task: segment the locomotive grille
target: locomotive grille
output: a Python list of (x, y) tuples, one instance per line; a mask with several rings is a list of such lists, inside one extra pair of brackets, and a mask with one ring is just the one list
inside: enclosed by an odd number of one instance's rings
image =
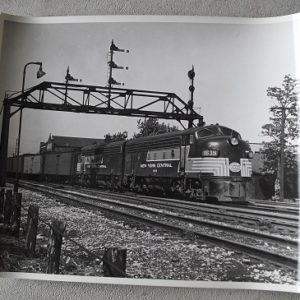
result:
[(121, 151), (120, 146), (116, 147), (111, 147), (104, 149), (103, 153), (109, 156), (120, 155)]
[(129, 153), (132, 152), (136, 152), (143, 151), (147, 152), (149, 150), (155, 149), (172, 148), (177, 146), (178, 148), (180, 145), (180, 140), (177, 136), (176, 138), (166, 138), (163, 140), (143, 141), (143, 143), (137, 143), (137, 142), (131, 145), (132, 144), (127, 144), (127, 150)]
[(190, 158), (187, 160), (186, 171), (188, 173), (206, 173), (213, 174), (213, 176), (229, 176), (229, 159), (227, 158)]
[(252, 173), (252, 164), (251, 160), (247, 159), (242, 159), (240, 160), (241, 164), (241, 176), (244, 177), (251, 177)]

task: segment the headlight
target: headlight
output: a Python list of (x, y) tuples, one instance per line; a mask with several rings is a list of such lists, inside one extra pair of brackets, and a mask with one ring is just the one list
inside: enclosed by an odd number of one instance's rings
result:
[(253, 158), (253, 152), (251, 151), (245, 151), (246, 157), (249, 158)]
[(239, 144), (239, 140), (236, 138), (234, 137), (233, 136), (230, 140), (231, 145), (236, 146)]
[(213, 150), (209, 149), (211, 150), (203, 150), (202, 153), (202, 157), (217, 157), (219, 154), (219, 150)]

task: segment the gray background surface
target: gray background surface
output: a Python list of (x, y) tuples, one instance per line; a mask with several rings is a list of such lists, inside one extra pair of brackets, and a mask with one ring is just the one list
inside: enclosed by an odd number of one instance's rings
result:
[[(185, 15), (218, 16), (263, 17), (285, 15), (300, 12), (300, 0), (196, 0), (84, 0), (80, 1), (70, 0), (45, 0), (41, 1), (35, 0), (0, 0), (0, 11), (10, 14), (39, 16), (62, 15), (106, 15), (125, 14), (132, 15), (136, 14), (163, 15)], [(287, 293), (271, 292), (262, 291), (197, 289), (160, 287), (126, 286), (88, 284), (57, 282), (49, 282), (22, 280), (0, 279), (0, 299), (14, 300), (21, 299), (65, 299), (129, 299), (133, 300), (144, 299), (166, 300), (187, 299), (205, 299), (209, 300), (222, 299), (238, 300), (251, 299), (299, 299), (299, 295)]]

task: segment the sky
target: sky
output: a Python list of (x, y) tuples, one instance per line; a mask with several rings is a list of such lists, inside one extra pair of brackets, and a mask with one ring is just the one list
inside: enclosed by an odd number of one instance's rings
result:
[[(0, 78), (1, 100), (5, 90), (21, 90), (23, 68), (26, 63), (32, 61), (41, 61), (47, 75), (40, 79), (36, 79), (37, 66), (30, 66), (27, 70), (25, 87), (27, 88), (43, 81), (63, 82), (67, 67), (70, 66), (70, 73), (76, 78), (82, 79), (82, 84), (105, 86), (107, 79), (107, 54), (112, 38), (119, 48), (130, 49), (130, 54), (118, 53), (114, 57), (117, 64), (130, 67), (128, 71), (116, 70), (113, 77), (118, 81), (125, 83), (124, 88), (151, 90), (175, 93), (185, 101), (189, 100), (189, 82), (187, 71), (194, 65), (196, 74), (195, 79), (194, 108), (203, 115), (206, 124), (218, 123), (234, 129), (240, 133), (244, 139), (254, 143), (262, 142), (265, 138), (261, 134), (261, 126), (269, 122), (269, 108), (272, 103), (266, 92), (268, 86), (281, 86), (284, 75), (289, 74), (295, 77), (295, 46), (293, 40), (293, 24), (285, 21), (272, 24), (228, 24), (206, 23), (161, 23), (142, 22), (138, 23), (120, 22), (64, 24), (31, 24), (6, 21), (4, 28), (0, 66)], [(137, 131), (137, 118), (39, 111), (25, 109), (23, 113), (21, 153), (38, 153), (40, 142), (48, 139), (49, 134), (80, 137), (103, 138), (106, 133), (113, 133), (126, 130), (130, 136)], [(14, 153), (17, 135), (18, 119), (16, 114), (10, 122), (9, 154)]]

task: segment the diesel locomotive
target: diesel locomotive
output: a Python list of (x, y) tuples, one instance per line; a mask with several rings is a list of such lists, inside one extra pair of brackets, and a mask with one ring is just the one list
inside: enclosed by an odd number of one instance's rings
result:
[(126, 189), (138, 192), (149, 193), (158, 193), (183, 197), (199, 201), (212, 200), (227, 202), (245, 201), (251, 184), (252, 160), (253, 154), (247, 142), (243, 140), (238, 132), (229, 128), (216, 124), (158, 135), (117, 142), (106, 143), (102, 141), (82, 148), (81, 152), (78, 156), (75, 179), (76, 183), (84, 186), (101, 187), (116, 190), (122, 190)]

